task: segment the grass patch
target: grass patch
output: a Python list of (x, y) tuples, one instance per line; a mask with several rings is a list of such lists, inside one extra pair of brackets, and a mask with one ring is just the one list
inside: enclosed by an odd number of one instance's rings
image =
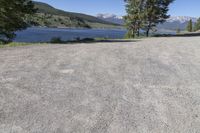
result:
[[(53, 37), (50, 42), (38, 43), (22, 43), (14, 42), (7, 44), (0, 44), (0, 48), (13, 47), (23, 46), (34, 45), (42, 45), (53, 44), (51, 45), (56, 44), (70, 44), (85, 43), (89, 43), (87, 44), (91, 43), (106, 42), (131, 42), (136, 39), (117, 39), (101, 38), (75, 38), (75, 40), (64, 41), (59, 37)], [(137, 39), (139, 39), (138, 37)]]
[(1, 43), (0, 48), (13, 47), (22, 46), (35, 45), (42, 44), (40, 43), (21, 43), (11, 42), (13, 43), (5, 44), (6, 45), (2, 44)]

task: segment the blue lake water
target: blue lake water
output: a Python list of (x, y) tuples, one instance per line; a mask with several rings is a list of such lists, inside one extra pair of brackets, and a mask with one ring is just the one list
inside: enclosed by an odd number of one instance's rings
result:
[(17, 42), (48, 42), (54, 37), (59, 37), (63, 40), (65, 41), (69, 40), (73, 40), (77, 38), (104, 38), (119, 39), (123, 38), (126, 32), (126, 30), (120, 29), (78, 29), (52, 28), (42, 28), (36, 27), (38, 28), (33, 27), (35, 28), (29, 28), (23, 31), (16, 32), (17, 36), (14, 41)]
[[(32, 28), (29, 28), (25, 30), (17, 32), (16, 31), (17, 36), (14, 41), (17, 42), (48, 42), (54, 37), (59, 37), (63, 40), (66, 41), (70, 40), (74, 40), (77, 38), (82, 38), (80, 39), (87, 38), (102, 38), (117, 39), (121, 39), (125, 37), (126, 31), (125, 29), (79, 29), (61, 28), (47, 28), (36, 27)], [(160, 30), (155, 33), (166, 34), (176, 34), (176, 32), (175, 31), (165, 30)]]

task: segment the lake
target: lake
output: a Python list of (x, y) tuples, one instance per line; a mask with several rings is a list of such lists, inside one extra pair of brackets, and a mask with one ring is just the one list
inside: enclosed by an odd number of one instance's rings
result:
[[(121, 39), (125, 37), (126, 31), (125, 29), (82, 29), (64, 28), (47, 28), (36, 27), (32, 28), (29, 28), (25, 30), (17, 32), (16, 31), (17, 36), (14, 41), (17, 42), (50, 42), (50, 40), (54, 37), (60, 37), (63, 41), (74, 40), (77, 38), (83, 39), (84, 38), (102, 38), (117, 39)], [(162, 29), (159, 30), (155, 33), (158, 34), (176, 34), (176, 32), (174, 31)]]
[(122, 39), (126, 33), (126, 30), (120, 29), (78, 29), (60, 28), (47, 28), (36, 27), (32, 28), (29, 28), (25, 30), (17, 32), (16, 31), (17, 36), (14, 41), (17, 42), (48, 42), (54, 37), (58, 37), (63, 38), (61, 39), (65, 41), (69, 40), (73, 40), (77, 38), (105, 38), (118, 39)]

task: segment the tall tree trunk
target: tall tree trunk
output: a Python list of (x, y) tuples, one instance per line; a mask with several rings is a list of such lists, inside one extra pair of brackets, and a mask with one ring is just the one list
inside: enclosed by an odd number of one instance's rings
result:
[(132, 38), (135, 38), (135, 34), (134, 30), (130, 31), (132, 32), (131, 35)]
[(146, 33), (146, 37), (149, 37), (149, 33), (151, 28), (151, 23), (150, 21), (147, 27)]
[(140, 36), (140, 32), (138, 28), (137, 33), (138, 38)]
[(150, 29), (148, 28), (146, 32), (146, 37), (149, 37), (149, 33)]

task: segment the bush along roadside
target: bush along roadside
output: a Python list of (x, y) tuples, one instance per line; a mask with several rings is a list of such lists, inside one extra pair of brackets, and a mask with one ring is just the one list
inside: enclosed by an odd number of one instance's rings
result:
[(60, 38), (62, 37), (52, 37), (50, 41), (50, 43), (55, 44), (61, 44), (76, 43), (81, 43), (94, 42), (97, 40), (93, 38), (83, 38), (77, 37), (73, 40), (65, 41)]

